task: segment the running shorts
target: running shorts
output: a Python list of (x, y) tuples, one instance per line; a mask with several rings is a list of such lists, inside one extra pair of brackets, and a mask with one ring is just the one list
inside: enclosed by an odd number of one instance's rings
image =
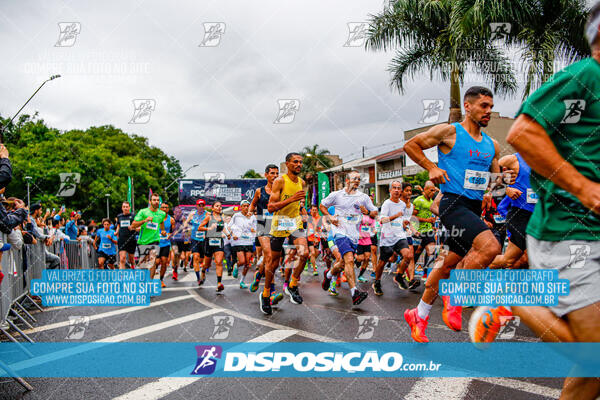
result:
[(568, 296), (558, 296), (558, 305), (549, 307), (551, 311), (559, 317), (563, 317), (571, 312), (600, 302), (600, 252), (600, 241), (569, 240), (554, 242), (538, 240), (529, 235), (526, 240), (530, 270), (548, 270), (553, 269), (558, 270), (558, 279), (565, 279), (569, 282), (570, 290)]
[(511, 207), (507, 213), (506, 220), (506, 227), (510, 234), (510, 242), (517, 246), (521, 251), (526, 251), (526, 231), (527, 225), (532, 214), (532, 212), (516, 207)]
[(432, 230), (425, 232), (420, 232), (418, 237), (420, 240), (420, 246), (423, 247), (427, 246), (430, 243), (435, 243), (435, 232)]
[(335, 245), (342, 256), (343, 257), (346, 253), (350, 252), (355, 253), (357, 249), (357, 244), (355, 244), (348, 238), (344, 236), (341, 236), (334, 238), (334, 241)]
[(135, 251), (137, 246), (137, 242), (135, 236), (136, 235), (131, 235), (128, 237), (119, 237), (118, 240), (118, 250), (121, 251), (125, 251), (129, 254), (135, 254)]
[(302, 237), (306, 237), (306, 232), (303, 228), (302, 230), (298, 229), (290, 234), (289, 236), (285, 237), (276, 237), (272, 236), (270, 239), (271, 251), (279, 252), (283, 252), (283, 246), (286, 239), (290, 242), (288, 243), (293, 244), (294, 240)]
[(378, 246), (378, 240), (377, 235), (373, 235), (372, 237), (371, 235), (371, 245), (374, 246)]
[(191, 244), (190, 242), (178, 241), (174, 241), (173, 244), (173, 248), (176, 253), (188, 252), (191, 248)]
[(112, 265), (116, 263), (116, 255), (109, 255), (101, 251), (98, 251), (97, 253), (97, 257), (100, 258), (104, 258), (106, 263)]
[(166, 246), (160, 247), (159, 253), (158, 257), (163, 258), (168, 258), (170, 253), (171, 248), (170, 244), (169, 246)]
[(217, 252), (224, 252), (224, 242), (222, 238), (208, 238), (206, 239), (205, 240), (205, 248), (204, 257), (211, 257)]
[(380, 246), (380, 254), (379, 259), (387, 263), (389, 259), (395, 252), (399, 256), (402, 249), (408, 249), (409, 245), (407, 239), (399, 239), (394, 245), (390, 246)]
[(204, 257), (204, 249), (205, 245), (204, 244), (204, 240), (200, 241), (199, 241), (192, 239), (191, 246), (191, 251), (194, 255), (194, 253), (200, 254), (200, 257)]
[(488, 226), (480, 219), (482, 202), (478, 200), (471, 199), (451, 193), (444, 193), (439, 206), (440, 219), (449, 234), (446, 244), (449, 250), (463, 257), (465, 256), (472, 246), (475, 237), (485, 230), (489, 230)]
[(371, 251), (371, 245), (364, 245), (358, 244), (356, 252), (357, 255), (361, 255), (365, 253), (370, 253)]
[(236, 253), (239, 252), (250, 252), (250, 253), (254, 252), (253, 247), (252, 245), (240, 245), (236, 246), (232, 246), (232, 251)]

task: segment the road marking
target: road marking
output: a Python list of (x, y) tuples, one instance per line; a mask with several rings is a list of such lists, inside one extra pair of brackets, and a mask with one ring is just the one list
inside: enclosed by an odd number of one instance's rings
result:
[(471, 378), (422, 378), (414, 384), (410, 392), (406, 395), (405, 400), (428, 400), (438, 398), (442, 398), (446, 400), (462, 400), (467, 393), (469, 384), (471, 382)]
[(561, 393), (561, 389), (551, 388), (537, 384), (519, 380), (515, 379), (505, 378), (473, 378), (473, 380), (483, 381), (491, 384), (498, 385), (542, 396), (547, 396), (553, 398), (559, 398)]
[[(152, 302), (149, 306), (124, 307), (120, 309), (98, 314), (88, 316), (90, 321), (101, 319), (147, 309), (158, 306), (191, 298), (194, 297), (190, 294)], [(68, 326), (70, 325), (70, 321), (64, 321), (40, 326), (23, 331), (27, 334), (32, 333), (36, 333)]]
[[(152, 400), (157, 400), (166, 396), (182, 388), (198, 381), (201, 377), (179, 378), (165, 377), (141, 386), (139, 388), (112, 399), (115, 400), (135, 400), (139, 399)], [(255, 342), (279, 342), (297, 333), (298, 331), (291, 329), (285, 330), (274, 330), (250, 340), (246, 343)], [(239, 350), (243, 350), (243, 344), (230, 349), (229, 351)], [(188, 368), (179, 372), (184, 373), (192, 370), (194, 366), (193, 365)]]

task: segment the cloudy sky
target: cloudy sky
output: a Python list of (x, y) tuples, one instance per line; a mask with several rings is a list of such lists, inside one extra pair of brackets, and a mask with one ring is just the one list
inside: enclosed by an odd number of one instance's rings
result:
[[(51, 1), (24, 1), (4, 3), (0, 12), (0, 35), (3, 46), (0, 85), (3, 95), (0, 99), (0, 114), (8, 116), (14, 113), (42, 81), (52, 74), (61, 74), (62, 78), (48, 83), (23, 112), (38, 112), (48, 124), (61, 130), (111, 124), (128, 132), (148, 137), (151, 144), (178, 158), (184, 167), (199, 164), (187, 177), (202, 177), (203, 172), (222, 171), (229, 177), (237, 177), (250, 167), (260, 171), (268, 163), (280, 163), (287, 152), (301, 149), (306, 145), (318, 144), (347, 160), (359, 157), (361, 146), (367, 146), (367, 155), (374, 155), (401, 146), (404, 130), (419, 127), (424, 99), (448, 99), (448, 83), (432, 81), (425, 75), (408, 84), (403, 96), (390, 89), (387, 65), (393, 54), (366, 52), (363, 47), (344, 46), (349, 37), (348, 23), (366, 21), (369, 14), (376, 13), (383, 7), (383, 0), (289, 1), (130, 1)], [(276, 124), (280, 99), (299, 99), (299, 108), (292, 122)], [(134, 99), (150, 99), (156, 103), (147, 123), (130, 123), (134, 114)], [(205, 23), (217, 23), (225, 29), (217, 46), (201, 46), (205, 35)], [(513, 99), (496, 98), (496, 111), (511, 117), (518, 108), (520, 93)], [(75, 22), (75, 38), (60, 37), (59, 23)], [(465, 85), (481, 84), (475, 77)], [(447, 105), (441, 119), (447, 117)]]

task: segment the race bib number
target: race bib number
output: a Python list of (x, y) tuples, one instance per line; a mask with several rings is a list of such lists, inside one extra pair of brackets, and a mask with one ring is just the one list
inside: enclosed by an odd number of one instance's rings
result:
[(213, 246), (218, 247), (221, 245), (220, 239), (216, 238), (210, 238), (209, 241), (209, 246)]
[(109, 243), (103, 243), (102, 246), (103, 249), (109, 249), (111, 248), (111, 244)]
[(530, 188), (528, 188), (527, 191), (527, 203), (532, 204), (534, 204), (538, 202), (538, 197), (537, 193)]
[(465, 172), (465, 178), (463, 187), (466, 189), (483, 191), (487, 189), (488, 185), (489, 185), (490, 173), (486, 171), (476, 171), (467, 169)]
[(398, 221), (398, 219), (397, 219), (393, 221), (391, 221), (391, 226), (394, 227), (403, 227), (403, 225), (402, 221)]
[(266, 211), (268, 210), (263, 210), (263, 216), (266, 217), (272, 217), (273, 215), (273, 213)]
[(120, 224), (120, 225), (122, 228), (126, 228), (130, 227), (130, 221), (128, 220), (122, 220)]
[(295, 219), (289, 218), (282, 218), (278, 220), (278, 224), (277, 229), (279, 231), (293, 231), (297, 228)]
[(158, 228), (158, 224), (153, 222), (147, 222), (146, 225), (146, 229), (155, 230), (159, 229)]
[(494, 221), (498, 224), (505, 223), (506, 219), (501, 215), (497, 214), (493, 216)]
[(203, 240), (205, 237), (205, 232), (203, 231), (195, 231), (194, 235), (194, 239), (197, 240)]
[(167, 240), (168, 238), (168, 236), (164, 235), (160, 235), (160, 240)]
[(240, 238), (243, 239), (250, 239), (251, 237), (250, 235), (246, 234), (242, 234)]
[(368, 233), (371, 231), (370, 227), (368, 226), (362, 226), (361, 228), (361, 232)]
[(353, 215), (348, 215), (344, 216), (344, 220), (349, 224), (359, 224), (361, 220), (361, 215), (351, 214)]

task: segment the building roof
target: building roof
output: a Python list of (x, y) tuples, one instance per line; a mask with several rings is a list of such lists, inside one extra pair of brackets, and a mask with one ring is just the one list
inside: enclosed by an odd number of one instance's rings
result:
[(375, 160), (379, 162), (391, 160), (399, 158), (405, 153), (403, 149), (403, 147), (396, 149), (382, 154), (374, 157)]
[(357, 167), (373, 165), (375, 164), (375, 157), (365, 157), (367, 158), (362, 158), (346, 162), (339, 165), (326, 170), (321, 171), (319, 172), (328, 173), (337, 172), (346, 170), (350, 170)]

